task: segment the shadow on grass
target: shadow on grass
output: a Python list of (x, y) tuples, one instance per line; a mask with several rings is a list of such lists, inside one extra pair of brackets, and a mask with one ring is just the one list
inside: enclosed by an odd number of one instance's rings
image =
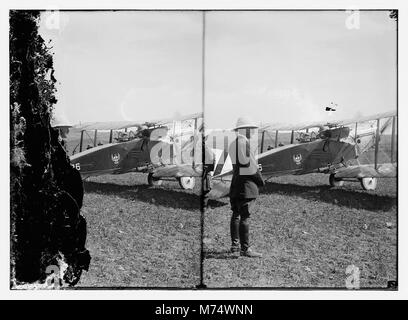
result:
[(297, 196), (307, 199), (311, 199), (337, 205), (358, 209), (364, 209), (374, 211), (386, 211), (397, 205), (397, 201), (395, 197), (377, 195), (369, 192), (370, 191), (355, 191), (342, 189), (332, 188), (326, 185), (316, 186), (305, 186), (294, 184), (284, 184), (269, 182), (261, 190), (261, 194), (281, 194)]
[[(103, 183), (84, 181), (84, 188), (86, 192), (89, 192), (107, 195), (112, 195), (131, 200), (144, 202), (157, 205), (164, 206), (171, 208), (180, 209), (199, 212), (201, 205), (201, 197), (196, 194), (161, 188), (155, 188), (145, 185), (132, 186), (126, 185), (121, 185), (110, 183)], [(225, 205), (223, 202), (215, 201), (211, 205), (221, 206)]]
[(237, 255), (235, 255), (230, 252), (231, 251), (226, 250), (222, 250), (218, 251), (214, 250), (212, 250), (204, 253), (204, 258), (207, 259), (237, 259), (240, 257)]

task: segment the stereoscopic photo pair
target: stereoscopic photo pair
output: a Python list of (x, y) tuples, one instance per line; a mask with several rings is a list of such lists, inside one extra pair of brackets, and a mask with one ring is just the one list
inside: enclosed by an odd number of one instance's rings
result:
[(11, 289), (174, 288), (180, 289), (247, 288), (281, 289), (286, 288), (395, 289), (397, 285), (397, 164), (398, 142), (397, 81), (397, 10), (192, 11), (94, 10), (45, 11), (11, 10), (10, 15), (10, 121)]

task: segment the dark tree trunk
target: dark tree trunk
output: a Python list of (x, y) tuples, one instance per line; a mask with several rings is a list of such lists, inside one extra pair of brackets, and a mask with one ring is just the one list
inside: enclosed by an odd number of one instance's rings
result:
[(71, 285), (77, 283), (83, 270), (88, 268), (90, 257), (85, 247), (86, 231), (86, 223), (80, 212), (83, 196), (83, 186), (79, 172), (72, 168), (65, 152), (58, 139), (58, 132), (50, 127), (53, 106), (56, 102), (55, 95), (55, 82), (52, 57), (38, 31), (39, 11), (10, 11), (10, 167), (11, 179), (10, 183), (11, 215), (11, 280), (12, 286), (23, 283), (44, 282), (49, 271), (63, 266), (63, 281)]

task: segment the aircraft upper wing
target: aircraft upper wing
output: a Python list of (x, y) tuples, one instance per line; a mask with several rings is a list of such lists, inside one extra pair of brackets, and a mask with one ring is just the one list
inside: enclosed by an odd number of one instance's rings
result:
[(162, 124), (169, 123), (173, 121), (184, 121), (192, 119), (201, 118), (203, 117), (203, 113), (201, 111), (200, 113), (196, 113), (188, 115), (171, 118), (154, 120), (144, 121), (119, 121), (97, 122), (87, 122), (73, 126), (74, 128), (82, 130), (119, 130), (132, 127), (139, 127), (146, 123), (157, 124)]
[(321, 122), (317, 122), (313, 123), (310, 122), (306, 123), (290, 124), (272, 123), (263, 125), (260, 127), (260, 131), (268, 129), (282, 131), (290, 131), (294, 130), (295, 131), (304, 129), (309, 128), (321, 126), (322, 124)]
[(159, 119), (146, 121), (142, 123), (166, 124), (175, 121), (184, 121), (191, 120), (199, 118), (203, 118), (203, 112), (198, 112), (200, 113), (196, 113), (182, 116), (178, 116), (170, 118)]
[(141, 126), (141, 122), (127, 121), (112, 121), (108, 122), (89, 122), (83, 123), (79, 125), (75, 125), (74, 128), (82, 130), (118, 130), (127, 128), (132, 127), (137, 127)]
[(323, 126), (329, 124), (327, 123), (341, 125), (345, 125), (358, 122), (362, 122), (379, 119), (387, 118), (391, 117), (396, 116), (396, 111), (387, 111), (389, 112), (380, 113), (368, 116), (359, 117), (344, 119), (338, 119), (330, 120), (330, 122), (325, 121), (315, 122), (306, 122), (294, 124), (290, 124), (272, 123), (263, 125), (260, 129), (264, 130), (268, 129), (282, 131), (291, 131), (304, 130), (309, 128), (313, 128)]

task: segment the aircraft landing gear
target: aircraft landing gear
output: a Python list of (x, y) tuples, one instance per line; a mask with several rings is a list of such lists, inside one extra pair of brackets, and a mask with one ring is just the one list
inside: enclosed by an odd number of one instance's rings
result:
[(344, 182), (343, 180), (335, 178), (335, 174), (330, 174), (329, 179), (330, 186), (335, 187), (339, 187), (343, 186)]
[(181, 188), (186, 189), (193, 189), (195, 185), (195, 178), (193, 177), (180, 177), (178, 180), (181, 187)]
[(148, 182), (149, 186), (159, 186), (161, 185), (163, 181), (161, 179), (153, 177), (153, 173), (150, 172), (148, 175)]
[(362, 187), (365, 190), (375, 190), (377, 185), (377, 178), (373, 177), (374, 178), (367, 177), (365, 178), (363, 178), (359, 179)]

